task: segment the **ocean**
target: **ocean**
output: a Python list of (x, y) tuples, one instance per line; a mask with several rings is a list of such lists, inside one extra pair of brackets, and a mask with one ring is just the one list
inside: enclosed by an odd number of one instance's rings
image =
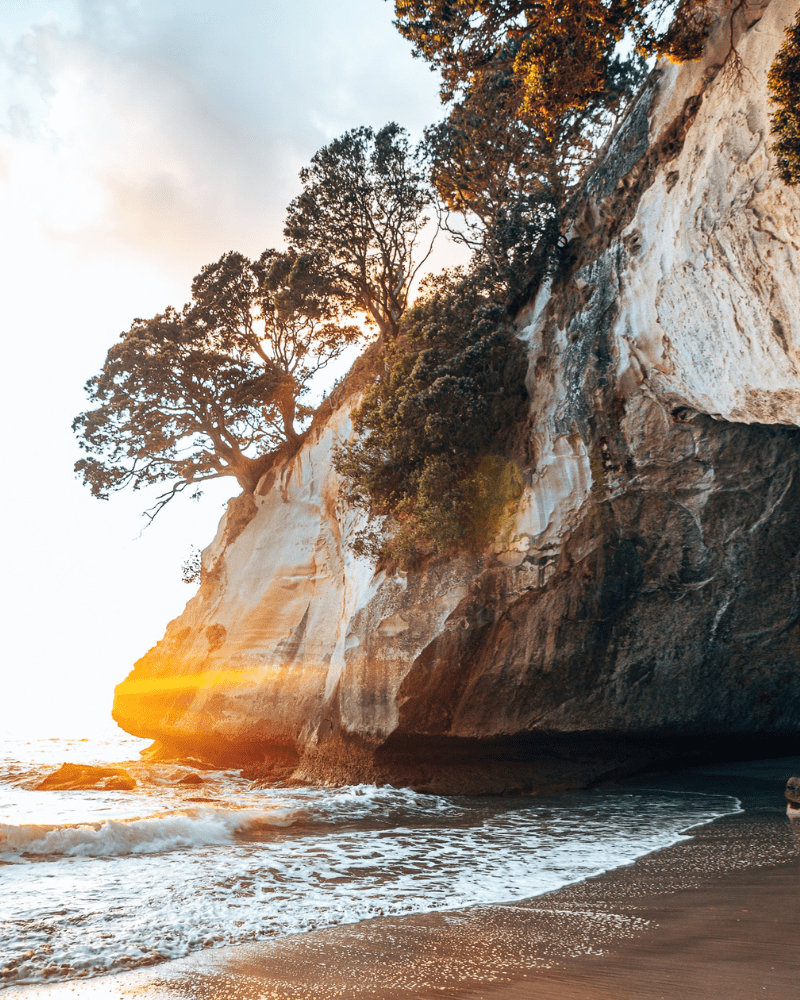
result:
[[(149, 743), (121, 734), (93, 740), (8, 740), (0, 742), (0, 987), (82, 979), (160, 963), (219, 946), (263, 940), (383, 916), (438, 911), (523, 900), (626, 864), (687, 837), (692, 828), (741, 809), (738, 799), (728, 796), (664, 791), (602, 789), (554, 795), (480, 798), (431, 796), (382, 786), (258, 788), (232, 770), (205, 770), (199, 762), (153, 763), (138, 756)], [(138, 782), (134, 791), (37, 791), (33, 786), (63, 763), (122, 764)], [(189, 772), (200, 775), (202, 784), (177, 784)]]

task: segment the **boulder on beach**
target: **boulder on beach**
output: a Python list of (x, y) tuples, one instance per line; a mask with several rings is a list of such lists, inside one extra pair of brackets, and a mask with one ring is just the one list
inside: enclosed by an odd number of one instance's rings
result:
[(787, 781), (785, 792), (785, 796), (787, 800), (793, 808), (800, 809), (800, 777), (790, 777)]
[(116, 790), (131, 790), (136, 787), (136, 782), (126, 770), (120, 768), (64, 763), (59, 769), (48, 775), (35, 786), (35, 790), (88, 790), (93, 789)]

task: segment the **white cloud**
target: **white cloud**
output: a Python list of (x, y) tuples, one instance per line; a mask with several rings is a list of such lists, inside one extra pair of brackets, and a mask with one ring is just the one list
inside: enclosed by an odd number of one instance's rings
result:
[(410, 59), (407, 46), (390, 25), (391, 7), (371, 0), (337, 0), (337, 4), (266, 0), (262, 3), (161, 0), (81, 0), (70, 17), (31, 27), (4, 51), (4, 76), (14, 97), (4, 109), (7, 123), (2, 138), (2, 156), (17, 196), (49, 238), (73, 239), (109, 253), (123, 247), (162, 258), (162, 263), (202, 264), (235, 245), (252, 253), (280, 240), (284, 207), (298, 188), (297, 171), (319, 146), (347, 128), (397, 119), (417, 132), (438, 113), (435, 81), (424, 66)]

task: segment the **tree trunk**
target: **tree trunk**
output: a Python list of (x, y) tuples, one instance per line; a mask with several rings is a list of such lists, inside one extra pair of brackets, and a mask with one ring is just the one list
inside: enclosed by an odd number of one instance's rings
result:
[(241, 455), (241, 460), (231, 467), (238, 482), (244, 493), (254, 493), (259, 481), (269, 467), (271, 460), (270, 454), (253, 459)]
[(299, 436), (295, 429), (294, 423), (296, 414), (296, 390), (293, 380), (292, 383), (283, 387), (278, 398), (277, 403), (281, 416), (285, 438), (289, 443), (294, 444), (299, 440)]

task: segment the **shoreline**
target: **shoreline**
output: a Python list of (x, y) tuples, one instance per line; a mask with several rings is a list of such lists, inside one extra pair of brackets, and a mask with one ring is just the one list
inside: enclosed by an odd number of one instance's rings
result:
[(800, 773), (800, 757), (773, 761), (712, 766), (620, 783), (615, 787), (736, 795), (744, 809), (692, 830), (688, 838), (627, 865), (519, 903), (484, 905), (462, 910), (383, 918), (255, 943), (205, 951), (173, 962), (105, 977), (0, 989), (0, 997), (47, 1000), (70, 996), (157, 1000), (322, 1000), (392, 1000), (440, 997), (495, 1000), (586, 1000), (716, 998), (787, 997), (798, 986), (792, 958), (800, 927), (793, 905), (800, 887), (800, 829), (786, 818), (783, 796), (784, 772)]

